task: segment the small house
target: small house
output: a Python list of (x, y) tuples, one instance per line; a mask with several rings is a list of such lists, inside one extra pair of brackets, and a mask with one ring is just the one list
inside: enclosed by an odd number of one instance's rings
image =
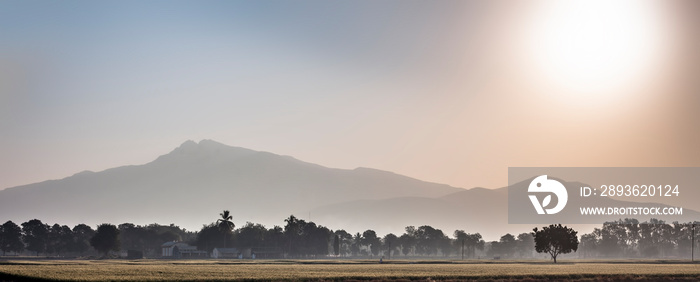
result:
[(201, 256), (206, 257), (206, 251), (198, 251), (195, 246), (191, 246), (183, 242), (171, 241), (172, 242), (167, 242), (161, 245), (162, 253), (162, 257), (178, 258), (184, 256)]
[(175, 247), (173, 251), (174, 252), (174, 256), (179, 258), (182, 257), (182, 258), (187, 257), (207, 257), (208, 253), (205, 251), (199, 250), (194, 246), (184, 246), (180, 247)]

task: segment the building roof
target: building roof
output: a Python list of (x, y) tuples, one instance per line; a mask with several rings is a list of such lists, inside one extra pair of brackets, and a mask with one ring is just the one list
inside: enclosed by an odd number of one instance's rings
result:
[(178, 242), (174, 241), (169, 241), (171, 242), (166, 242), (161, 245), (161, 247), (169, 247), (174, 245)]

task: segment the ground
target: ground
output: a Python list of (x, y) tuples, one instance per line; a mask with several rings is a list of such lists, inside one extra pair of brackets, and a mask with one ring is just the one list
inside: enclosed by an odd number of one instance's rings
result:
[(700, 280), (700, 264), (694, 264), (687, 261), (633, 260), (570, 260), (555, 264), (548, 261), (464, 261), (438, 260), (434, 261), (396, 260), (381, 264), (376, 260), (153, 260), (42, 260), (0, 259), (0, 281), (51, 280), (94, 281), (215, 281), (238, 280), (449, 280), (464, 280), (507, 281), (524, 279), (530, 281), (581, 281), (602, 280), (613, 281)]

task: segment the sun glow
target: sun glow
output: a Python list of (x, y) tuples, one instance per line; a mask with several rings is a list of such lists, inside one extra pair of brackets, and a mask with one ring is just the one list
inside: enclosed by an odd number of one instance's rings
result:
[(625, 92), (629, 92), (652, 74), (662, 53), (663, 35), (662, 22), (657, 3), (648, 1), (624, 1), (581, 0), (577, 1), (544, 1), (534, 15), (532, 29), (527, 32), (529, 53), (532, 61), (531, 65), (537, 70), (535, 74), (549, 86), (557, 90), (557, 95), (576, 102), (589, 102), (597, 103), (610, 101), (610, 97), (619, 97)]

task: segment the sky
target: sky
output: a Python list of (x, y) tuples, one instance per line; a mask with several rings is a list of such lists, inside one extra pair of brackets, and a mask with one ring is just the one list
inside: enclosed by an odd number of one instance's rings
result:
[(64, 177), (86, 170), (99, 171), (118, 166), (148, 163), (188, 140), (212, 139), (225, 144), (275, 153), (334, 168), (369, 167), (463, 188), (507, 186), (507, 167), (526, 166), (552, 167), (627, 166), (700, 166), (700, 55), (700, 3), (692, 1), (254, 1), (0, 1), (0, 189)]

